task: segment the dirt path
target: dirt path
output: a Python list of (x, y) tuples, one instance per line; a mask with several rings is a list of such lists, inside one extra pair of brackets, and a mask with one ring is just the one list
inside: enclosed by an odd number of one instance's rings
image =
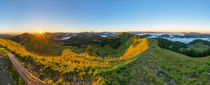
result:
[(25, 69), (15, 58), (12, 54), (8, 54), (8, 56), (10, 60), (16, 69), (18, 73), (27, 85), (46, 85), (46, 84), (38, 79)]
[(9, 66), (5, 58), (5, 57), (0, 56), (0, 85), (12, 85), (10, 84), (14, 85), (13, 84), (15, 85), (16, 81), (14, 80), (12, 76), (12, 72), (10, 70), (8, 66)]

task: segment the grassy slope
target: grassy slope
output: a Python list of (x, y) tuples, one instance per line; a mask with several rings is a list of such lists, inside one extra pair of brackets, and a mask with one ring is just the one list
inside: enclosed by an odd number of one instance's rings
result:
[(196, 50), (201, 51), (208, 49), (210, 46), (210, 42), (201, 40), (197, 40), (195, 41), (194, 41), (189, 44), (188, 43), (188, 47)]
[(202, 58), (193, 58), (180, 54), (164, 49), (160, 48), (157, 45), (157, 41), (154, 39), (150, 39), (149, 42), (150, 48), (146, 51), (139, 55), (140, 57), (141, 58), (137, 60), (131, 68), (129, 68), (132, 75), (134, 75), (130, 80), (130, 84), (142, 84), (146, 83), (153, 84), (159, 84), (168, 83), (175, 84), (173, 83), (184, 84), (199, 84), (201, 83), (205, 85), (210, 84), (210, 82), (207, 80), (210, 80), (210, 56)]
[[(122, 56), (125, 51), (130, 45), (133, 39), (134, 34), (125, 33), (121, 33), (114, 37), (107, 39), (109, 38), (104, 38), (94, 34), (90, 33), (81, 33), (81, 34), (75, 37), (74, 36), (72, 40), (69, 40), (68, 43), (76, 43), (80, 46), (79, 47), (75, 45), (65, 45), (66, 42), (67, 44), (67, 41), (57, 41), (50, 38), (52, 37), (46, 34), (32, 35), (28, 38), (26, 38), (22, 43), (26, 50), (39, 55), (44, 56), (60, 56), (63, 50), (67, 49), (71, 49), (73, 52), (80, 53), (84, 53), (87, 46), (87, 45), (91, 45), (93, 50), (95, 50), (97, 47), (100, 55), (101, 56), (109, 56), (116, 57)], [(117, 47), (118, 48), (113, 48), (113, 45)], [(100, 45), (103, 43), (105, 43), (105, 45)], [(120, 46), (118, 47), (117, 45), (118, 45)], [(14, 40), (17, 41), (19, 40)]]
[(123, 42), (119, 47), (115, 49), (110, 46), (110, 44), (108, 44), (102, 47), (103, 46), (97, 45), (93, 45), (93, 49), (94, 49), (98, 48), (100, 56), (103, 56), (108, 57), (106, 56), (117, 57), (124, 55), (123, 54), (126, 50), (131, 44), (131, 42), (132, 42), (134, 38), (133, 37), (129, 37), (131, 38), (128, 38), (128, 40), (121, 41)]
[(210, 42), (202, 40), (195, 40), (188, 44), (185, 44), (181, 42), (173, 42), (169, 40), (163, 39), (159, 38), (161, 39), (158, 39), (158, 43), (159, 41), (158, 45), (162, 48), (164, 48), (175, 52), (184, 54), (191, 57), (204, 57), (210, 55), (210, 53), (208, 51), (210, 47)]
[[(138, 84), (161, 84), (168, 83), (175, 84), (173, 83), (184, 84), (201, 84), (207, 85), (209, 84), (208, 80), (210, 80), (210, 62), (210, 56), (201, 58), (193, 58), (164, 49), (158, 47), (157, 42), (155, 39), (151, 39), (150, 38), (149, 43), (150, 48), (145, 51), (137, 56), (133, 57), (135, 59), (131, 61), (132, 62), (122, 64), (123, 61), (119, 61), (116, 59), (105, 59), (104, 61), (100, 59), (89, 56), (85, 57), (81, 56), (76, 56), (79, 58), (74, 58), (73, 56), (65, 57), (38, 57), (38, 59), (35, 58), (35, 62), (31, 63), (28, 63), (32, 65), (34, 64), (38, 64), (45, 65), (45, 67), (37, 70), (46, 70), (47, 74), (38, 75), (39, 78), (43, 78), (40, 76), (47, 75), (53, 75), (50, 73), (56, 74), (50, 77), (55, 77), (55, 81), (57, 77), (60, 80), (57, 76), (59, 72), (67, 75), (62, 75), (64, 76), (64, 80), (61, 79), (61, 82), (65, 80), (65, 76), (71, 75), (71, 76), (76, 74), (72, 74), (72, 72), (80, 72), (78, 75), (83, 75), (84, 72), (81, 70), (86, 70), (89, 72), (94, 71), (90, 74), (93, 76), (88, 76), (89, 74), (84, 76), (81, 79), (77, 76), (72, 76), (80, 79), (76, 79), (76, 82), (81, 81), (82, 83), (83, 78), (91, 77), (95, 80), (94, 78), (98, 78), (96, 82), (96, 84), (115, 84), (113, 85), (122, 84), (129, 84), (133, 85)], [(96, 70), (92, 69), (86, 69), (90, 67), (88, 66), (96, 68)], [(79, 66), (78, 70), (72, 69), (70, 68), (74, 68)], [(93, 80), (86, 80), (87, 82), (91, 82)], [(98, 74), (97, 70), (101, 69), (99, 73)], [(125, 60), (128, 62), (129, 58)], [(32, 67), (29, 65), (25, 67)], [(31, 68), (32, 71), (35, 68)], [(20, 51), (25, 51), (23, 50), (17, 50)], [(111, 70), (106, 70), (109, 69), (112, 68)], [(41, 60), (42, 61), (37, 61), (37, 60)], [(70, 60), (71, 62), (68, 61)], [(54, 61), (56, 62), (51, 62)], [(51, 71), (54, 70), (56, 71)]]
[[(99, 77), (102, 75), (99, 73), (106, 73), (106, 71), (111, 71), (119, 68), (124, 65), (128, 64), (137, 58), (136, 55), (140, 53), (148, 48), (148, 43), (146, 38), (136, 38), (135, 40), (137, 45), (133, 46), (133, 45), (130, 46), (125, 53), (125, 54), (127, 54), (117, 58), (106, 57), (106, 58), (90, 56), (85, 53), (83, 54), (78, 54), (66, 56), (47, 57), (35, 55), (25, 50), (25, 48), (21, 45), (12, 41), (3, 39), (0, 39), (0, 44), (5, 47), (9, 50), (14, 54), (15, 54), (18, 59), (22, 62), (25, 67), (37, 77), (47, 82), (62, 83), (62, 84), (69, 83), (70, 80), (72, 82), (70, 83), (83, 84), (90, 84), (96, 81), (104, 81), (104, 77)], [(102, 82), (98, 82), (95, 84), (105, 84)]]

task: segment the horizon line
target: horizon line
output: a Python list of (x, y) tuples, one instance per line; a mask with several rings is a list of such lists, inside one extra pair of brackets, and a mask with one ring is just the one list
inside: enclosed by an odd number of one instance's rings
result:
[[(148, 32), (155, 33), (195, 33), (206, 34), (210, 34), (210, 31), (202, 32), (196, 31), (43, 31), (43, 33), (76, 33), (89, 32), (93, 32), (97, 33), (98, 32), (98, 33), (103, 32), (143, 32), (144, 33), (145, 32), (150, 33)], [(31, 32), (33, 31), (29, 32), (31, 31), (25, 31), (23, 32), (0, 32), (0, 34), (7, 34), (18, 33), (16, 34), (21, 33), (19, 34), (24, 33), (40, 33), (38, 31), (34, 32), (35, 31)]]

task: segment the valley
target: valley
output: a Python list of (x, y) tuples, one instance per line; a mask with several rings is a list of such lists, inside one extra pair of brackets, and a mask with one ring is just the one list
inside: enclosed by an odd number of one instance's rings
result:
[[(150, 39), (146, 38), (136, 35), (128, 33), (120, 33), (114, 36), (106, 37), (101, 37), (96, 35), (92, 33), (82, 33), (78, 35), (67, 40), (54, 40), (51, 34), (31, 35), (26, 36), (22, 39), (17, 37), (14, 39), (19, 39), (23, 41), (19, 44), (17, 40), (0, 39), (0, 44), (3, 48), (1, 49), (1, 53), (5, 58), (7, 53), (12, 53), (21, 64), (31, 73), (36, 77), (47, 84), (52, 84), (56, 85), (59, 84), (63, 85), (74, 84), (94, 84), (98, 85), (102, 84), (109, 84), (120, 85), (124, 84), (128, 85), (145, 84), (152, 84), (156, 85), (169, 84), (175, 85), (176, 84), (202, 84), (206, 85), (209, 84), (210, 74), (210, 56), (208, 55), (199, 58), (195, 57), (188, 56), (167, 48), (162, 48), (162, 46), (170, 47), (172, 46), (179, 47), (180, 44), (183, 48), (184, 42), (183, 44), (160, 39)], [(190, 43), (188, 47), (194, 49), (194, 47), (198, 50), (209, 49), (205, 47), (208, 46), (208, 41), (198, 40)], [(21, 80), (17, 80), (15, 81), (24, 82)], [(30, 43), (31, 40), (36, 43)], [(160, 43), (164, 45), (160, 46)]]

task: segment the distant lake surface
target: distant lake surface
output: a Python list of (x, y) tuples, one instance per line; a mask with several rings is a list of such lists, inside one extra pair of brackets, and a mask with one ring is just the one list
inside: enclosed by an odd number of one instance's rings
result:
[(58, 40), (67, 40), (71, 38), (71, 36), (65, 36), (67, 37), (63, 37)]
[(207, 41), (210, 41), (210, 38), (165, 38), (165, 39), (173, 41), (177, 41), (182, 42), (187, 44), (195, 40), (199, 39)]

